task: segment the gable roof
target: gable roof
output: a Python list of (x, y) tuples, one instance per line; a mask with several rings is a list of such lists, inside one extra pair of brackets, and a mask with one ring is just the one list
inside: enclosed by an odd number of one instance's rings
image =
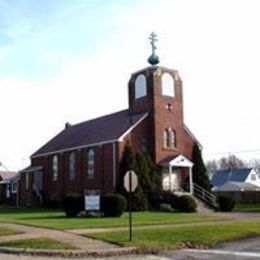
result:
[(78, 124), (72, 125), (62, 131), (47, 143), (34, 153), (31, 157), (37, 157), (53, 153), (64, 151), (77, 149), (90, 146), (94, 146), (98, 144), (110, 143), (114, 142), (118, 140), (127, 133), (140, 123), (147, 115), (147, 113), (143, 113), (134, 115), (129, 115), (129, 109), (121, 111), (107, 115), (87, 121)]
[(227, 182), (244, 182), (247, 178), (250, 173), (253, 169), (251, 168), (247, 168), (243, 169), (227, 170), (220, 170), (216, 171), (212, 178), (211, 183), (214, 186), (220, 186)]
[(0, 180), (3, 180), (16, 177), (18, 173), (19, 172), (9, 171), (0, 171)]

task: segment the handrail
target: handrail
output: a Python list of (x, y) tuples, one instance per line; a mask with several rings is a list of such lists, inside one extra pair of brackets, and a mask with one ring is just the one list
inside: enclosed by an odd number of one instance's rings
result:
[(216, 196), (206, 190), (197, 184), (195, 183), (193, 183), (193, 189), (194, 195), (200, 199), (207, 204), (211, 206), (213, 206), (216, 202)]

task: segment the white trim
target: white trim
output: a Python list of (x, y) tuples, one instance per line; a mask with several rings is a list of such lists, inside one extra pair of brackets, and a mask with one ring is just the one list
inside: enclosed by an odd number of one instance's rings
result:
[(28, 167), (20, 171), (21, 172), (29, 172), (27, 173), (31, 172), (40, 171), (44, 168), (41, 166), (30, 166), (32, 167)]
[(169, 165), (173, 167), (192, 167), (193, 165), (193, 163), (188, 159), (184, 156), (182, 155), (180, 155), (176, 157), (168, 162), (166, 162), (162, 165), (166, 166), (170, 166)]
[(133, 125), (124, 132), (126, 133), (124, 133), (119, 137), (118, 141), (121, 142), (123, 141), (124, 137), (128, 134), (140, 123), (148, 116), (148, 113), (145, 113), (144, 116), (143, 116)]
[(62, 149), (50, 152), (40, 154), (33, 156), (29, 157), (32, 159), (32, 158), (36, 158), (49, 155), (60, 153), (76, 150), (83, 149), (85, 148), (99, 146), (104, 144), (108, 144), (116, 142), (118, 142), (118, 140), (116, 139), (111, 139), (113, 140), (109, 140), (101, 142), (89, 144), (84, 145), (80, 146), (76, 146), (76, 147)]
[(201, 144), (191, 131), (187, 126), (187, 124), (186, 126), (183, 122), (184, 129), (187, 133), (189, 136), (190, 134), (190, 136), (193, 140), (193, 141), (197, 143), (200, 148), (202, 149), (203, 147)]

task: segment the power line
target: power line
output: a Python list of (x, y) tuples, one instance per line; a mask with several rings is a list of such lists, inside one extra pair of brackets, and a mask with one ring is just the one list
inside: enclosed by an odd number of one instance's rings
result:
[(252, 150), (247, 150), (233, 151), (217, 152), (207, 153), (205, 154), (206, 156), (213, 155), (230, 154), (234, 154), (245, 153), (260, 152), (260, 149), (250, 149)]

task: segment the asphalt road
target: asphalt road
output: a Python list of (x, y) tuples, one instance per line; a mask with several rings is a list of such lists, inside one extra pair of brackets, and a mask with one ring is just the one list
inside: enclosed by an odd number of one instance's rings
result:
[[(229, 259), (236, 260), (260, 260), (260, 237), (257, 237), (238, 241), (220, 244), (211, 249), (205, 250), (199, 250), (189, 249), (174, 251), (168, 251), (164, 252), (159, 255), (149, 255), (129, 256), (106, 258), (94, 258), (100, 260), (225, 260)], [(0, 254), (0, 260), (35, 260), (33, 259), (42, 260), (57, 260), (60, 259), (56, 257), (54, 258), (39, 257), (27, 256), (21, 256), (5, 254)], [(78, 260), (89, 260), (92, 258), (75, 258)]]

